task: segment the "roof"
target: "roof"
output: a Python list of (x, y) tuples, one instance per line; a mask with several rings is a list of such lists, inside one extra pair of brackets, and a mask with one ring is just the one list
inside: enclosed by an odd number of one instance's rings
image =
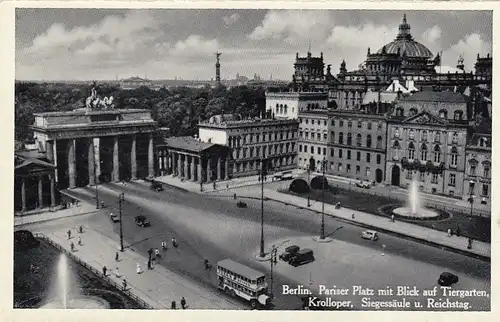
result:
[(421, 91), (423, 92), (418, 92), (412, 95), (402, 99), (402, 101), (426, 101), (437, 102), (458, 103), (467, 103), (463, 94), (447, 91), (440, 91), (442, 92), (434, 91)]
[(168, 147), (186, 150), (196, 152), (200, 152), (214, 146), (214, 144), (200, 141), (190, 136), (184, 137), (175, 137), (165, 138), (165, 142)]
[(487, 134), (491, 135), (492, 133), (492, 123), (491, 119), (483, 119), (479, 125), (475, 128), (475, 133), (478, 134)]
[[(394, 102), (397, 98), (397, 93), (395, 92), (380, 92), (380, 102), (383, 103), (390, 103)], [(378, 102), (379, 100), (379, 94), (378, 92), (374, 92), (368, 91), (365, 95), (362, 102), (362, 105), (366, 105), (374, 102)]]
[(38, 159), (32, 158), (27, 158), (16, 155), (15, 156), (15, 170), (26, 167), (27, 166), (33, 164), (49, 168), (56, 168), (56, 166), (52, 164)]
[(217, 265), (225, 268), (237, 274), (244, 276), (248, 278), (254, 278), (256, 279), (266, 275), (263, 273), (258, 271), (239, 263), (234, 261), (230, 259), (225, 259), (218, 262)]

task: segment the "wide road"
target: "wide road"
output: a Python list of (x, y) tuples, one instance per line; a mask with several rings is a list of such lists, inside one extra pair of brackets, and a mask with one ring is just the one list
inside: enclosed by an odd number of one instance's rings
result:
[[(211, 263), (229, 257), (260, 270), (264, 269), (262, 265), (251, 258), (257, 252), (260, 239), (260, 224), (261, 216), (259, 200), (247, 200), (248, 208), (244, 209), (237, 208), (234, 199), (215, 195), (200, 195), (165, 186), (165, 192), (151, 191), (146, 183), (129, 183), (125, 186), (121, 184), (107, 184), (99, 187), (99, 199), (104, 201), (109, 211), (118, 212), (118, 193), (125, 192), (125, 202), (122, 207), (125, 244), (145, 254), (150, 247), (159, 248), (162, 240), (169, 242), (174, 235), (181, 246), (177, 249), (170, 249), (160, 263), (175, 272), (184, 274), (204, 284), (215, 285), (215, 273), (206, 272), (203, 267), (203, 259), (209, 259)], [(429, 272), (438, 270), (455, 272), (461, 277), (461, 283), (483, 289), (490, 281), (490, 265), (482, 261), (389, 235), (382, 234), (381, 239), (386, 246), (385, 253), (396, 260), (393, 264), (395, 270), (400, 262), (410, 266), (407, 273), (395, 281), (398, 285), (419, 285), (418, 281), (428, 283), (429, 278), (434, 284), (438, 276), (426, 276)], [(319, 234), (320, 217), (309, 212), (266, 200), (265, 207), (265, 240), (273, 241)], [(350, 245), (359, 250), (379, 255), (381, 248), (380, 243), (371, 243), (360, 238), (361, 228), (326, 217), (325, 230), (327, 234), (341, 227), (332, 237), (348, 246), (345, 251), (350, 251)], [(279, 296), (282, 284), (294, 284), (294, 280), (280, 273), (280, 269), (274, 284), (275, 304), (277, 309), (299, 309), (300, 302), (297, 296)], [(89, 216), (87, 224), (103, 233), (113, 235), (118, 238), (119, 224), (111, 224), (106, 214)], [(390, 279), (393, 272), (390, 266), (381, 271), (374, 271), (370, 269), (371, 262), (366, 262), (368, 277), (374, 281)], [(94, 203), (94, 188), (81, 188), (71, 192), (79, 197)], [(133, 217), (139, 214), (144, 214), (151, 220), (152, 226), (148, 228), (137, 227), (133, 221)], [(355, 276), (355, 274), (367, 274), (357, 270), (350, 276), (342, 276), (343, 280), (354, 285), (356, 281), (365, 280), (367, 276)], [(474, 309), (486, 309), (490, 307), (476, 307)], [(271, 246), (266, 243), (266, 250)]]

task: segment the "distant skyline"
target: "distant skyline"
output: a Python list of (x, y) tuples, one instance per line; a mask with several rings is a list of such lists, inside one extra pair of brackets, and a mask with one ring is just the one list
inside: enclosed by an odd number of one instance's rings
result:
[(255, 73), (267, 80), (272, 73), (274, 79), (291, 80), (296, 52), (305, 57), (310, 43), (313, 56), (324, 54), (325, 65), (332, 64), (332, 73), (337, 73), (342, 60), (346, 61), (348, 70), (356, 69), (365, 59), (368, 46), (373, 53), (395, 38), (404, 13), (406, 13), (414, 39), (429, 48), (435, 54), (443, 50), (442, 72), (454, 71), (459, 54), (463, 56), (466, 70), (472, 70), (477, 55), (492, 54), (492, 11), (332, 10), (236, 10), (214, 9), (206, 10), (184, 9), (113, 10), (107, 9), (18, 9), (16, 11), (16, 80), (113, 80), (137, 76), (152, 79), (210, 80), (215, 77), (215, 51), (221, 51), (221, 79), (234, 79), (237, 73), (252, 78)]

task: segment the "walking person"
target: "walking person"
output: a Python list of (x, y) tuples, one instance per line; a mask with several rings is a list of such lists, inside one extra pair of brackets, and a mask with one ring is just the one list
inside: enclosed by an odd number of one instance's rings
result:
[(352, 213), (352, 219), (355, 219), (355, 215), (356, 214)]
[(115, 261), (118, 262), (119, 260), (119, 254), (120, 253), (116, 252), (115, 257)]
[(105, 265), (102, 269), (103, 274), (105, 277), (107, 272), (107, 268)]
[(152, 264), (151, 266), (152, 261), (150, 260), (148, 260), (147, 265), (148, 270), (151, 270), (152, 268)]
[(119, 267), (117, 266), (115, 270), (115, 275), (118, 279), (119, 277), (120, 279), (121, 275), (119, 271)]
[(447, 230), (448, 237), (451, 237), (452, 236), (452, 232), (450, 228)]
[(184, 297), (182, 297), (181, 302), (180, 301), (182, 309), (185, 309), (186, 307), (186, 301)]
[(160, 257), (160, 253), (158, 249), (155, 249), (155, 256), (153, 260), (154, 260), (158, 257)]
[(123, 289), (125, 292), (127, 289), (127, 282), (125, 278), (122, 283)]
[(395, 222), (395, 219), (394, 215), (391, 215), (391, 221), (394, 222)]
[(171, 303), (171, 309), (175, 310), (176, 308), (176, 303), (177, 302), (173, 301)]
[(74, 252), (75, 250), (75, 246), (73, 242), (71, 242), (70, 247), (71, 247), (71, 251)]
[(78, 245), (81, 246), (82, 246), (82, 242), (81, 237), (78, 237)]
[(148, 251), (148, 260), (150, 261), (152, 258), (153, 250), (151, 247)]
[(141, 274), (143, 272), (141, 268), (140, 263), (137, 263), (136, 268), (136, 270), (137, 274)]
[(459, 237), (461, 232), (459, 227), (457, 227), (456, 232), (456, 236)]
[(71, 239), (71, 230), (68, 230), (67, 232), (68, 240)]
[(173, 247), (177, 248), (178, 246), (178, 244), (174, 236), (172, 239), (172, 243)]
[(216, 181), (214, 181), (213, 184), (213, 189), (216, 190)]
[(81, 224), (79, 227), (79, 233), (83, 233), (83, 227)]
[(166, 251), (167, 250), (167, 246), (165, 241), (162, 241), (161, 245), (162, 249), (162, 250)]

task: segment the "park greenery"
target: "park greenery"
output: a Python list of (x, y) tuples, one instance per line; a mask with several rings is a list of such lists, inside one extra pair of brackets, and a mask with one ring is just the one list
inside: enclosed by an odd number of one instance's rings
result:
[[(157, 121), (159, 126), (169, 128), (170, 135), (177, 136), (191, 136), (197, 133), (197, 125), (199, 121), (207, 120), (212, 116), (220, 114), (238, 113), (243, 118), (250, 118), (258, 116), (265, 108), (265, 89), (261, 87), (254, 88), (242, 86), (227, 88), (222, 86), (215, 88), (207, 86), (200, 88), (181, 87), (153, 89), (146, 87), (140, 87), (134, 90), (124, 90), (114, 84), (98, 84), (97, 92), (100, 97), (106, 97), (113, 96), (114, 109), (146, 109), (151, 111), (153, 118)], [(31, 137), (29, 127), (34, 121), (34, 113), (61, 111), (70, 111), (85, 106), (85, 100), (90, 94), (92, 84), (45, 83), (23, 82), (17, 82), (15, 86), (15, 141), (30, 141)]]

